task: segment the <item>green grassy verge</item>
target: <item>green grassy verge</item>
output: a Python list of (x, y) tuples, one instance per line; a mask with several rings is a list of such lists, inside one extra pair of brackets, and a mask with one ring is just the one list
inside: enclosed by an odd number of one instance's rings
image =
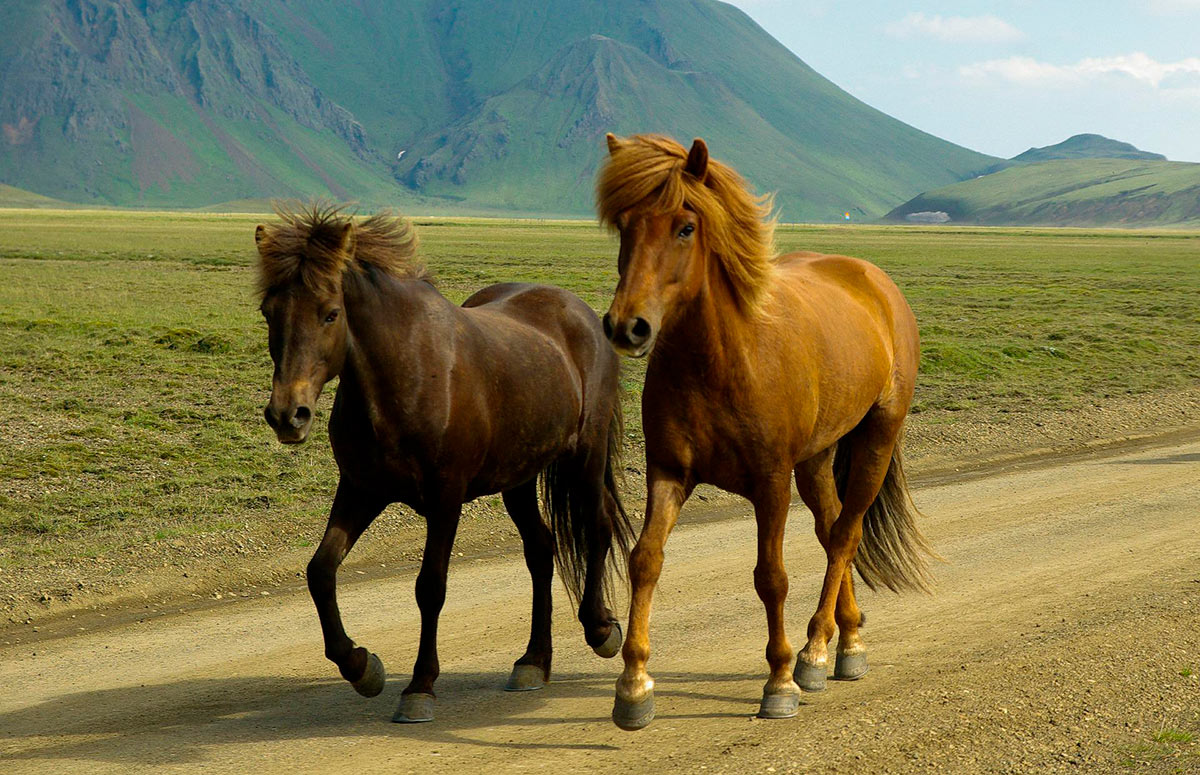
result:
[[(324, 430), (331, 394), (324, 396), (312, 442), (298, 449), (279, 446), (261, 419), (272, 373), (253, 291), (253, 226), (263, 216), (102, 212), (0, 211), (0, 434), (0, 570), (67, 558), (85, 558), (199, 534), (253, 535), (275, 546), (297, 546), (318, 536), (336, 480)], [(780, 227), (780, 248), (841, 252), (868, 258), (888, 269), (908, 296), (921, 323), (925, 356), (916, 404), (917, 422), (969, 416), (973, 411), (1016, 412), (1079, 407), (1095, 397), (1194, 386), (1200, 381), (1200, 233), (863, 227)], [(565, 286), (603, 310), (615, 285), (615, 241), (592, 223), (417, 219), (424, 253), (444, 293), (457, 302), (483, 285), (504, 280), (546, 281)], [(626, 362), (630, 444), (640, 435), (637, 406), (644, 364)]]

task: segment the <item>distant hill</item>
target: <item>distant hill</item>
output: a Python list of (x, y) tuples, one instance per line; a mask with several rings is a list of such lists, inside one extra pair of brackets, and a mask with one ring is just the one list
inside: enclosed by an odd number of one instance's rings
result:
[(8, 185), (0, 184), (0, 207), (15, 208), (56, 208), (71, 207), (71, 204)]
[(776, 191), (784, 219), (828, 221), (846, 211), (872, 218), (921, 191), (970, 177), (997, 161), (914, 129), (858, 101), (808, 67), (736, 8), (714, 0), (551, 0), (361, 0), (343, 4), (314, 0), (22, 0), (0, 6), (0, 181), (57, 198), (90, 204), (195, 207), (281, 196), (324, 195), (427, 212), (590, 214), (595, 169), (604, 154), (604, 132), (658, 131), (687, 142), (695, 135), (706, 137), (715, 157), (731, 162), (762, 191)]
[(1165, 161), (1166, 157), (1160, 154), (1142, 151), (1131, 144), (1115, 140), (1096, 134), (1077, 134), (1058, 144), (1037, 148), (1032, 148), (1014, 157), (1011, 161), (1029, 163), (1067, 159), (1100, 158), (1151, 160)]
[(1014, 166), (999, 172), (926, 192), (887, 214), (886, 221), (936, 222), (935, 213), (946, 213), (951, 223), (1144, 227), (1157, 226), (1200, 226), (1200, 164), (1176, 162), (1100, 158), (1059, 160)]

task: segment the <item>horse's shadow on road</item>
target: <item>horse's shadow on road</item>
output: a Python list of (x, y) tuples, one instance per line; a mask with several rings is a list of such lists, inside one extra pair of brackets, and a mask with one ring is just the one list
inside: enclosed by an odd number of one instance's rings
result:
[[(558, 674), (544, 690), (509, 694), (499, 690), (505, 676), (482, 674), (445, 674), (438, 680), (437, 720), (422, 724), (394, 724), (390, 721), (406, 679), (393, 675), (381, 696), (367, 700), (341, 680), (268, 677), (196, 679), (69, 694), (26, 708), (0, 713), (0, 760), (87, 760), (127, 765), (220, 761), (222, 746), (319, 739), (390, 738), (400, 751), (427, 751), (438, 744), (505, 748), (511, 750), (613, 750), (620, 739), (609, 718), (613, 694), (613, 676), (592, 674)], [(729, 696), (700, 690), (703, 684), (758, 681), (754, 676), (686, 673), (662, 674), (656, 687), (661, 721), (719, 717), (743, 718), (756, 712), (758, 696)], [(551, 702), (586, 698), (589, 713), (570, 717), (546, 717), (545, 711)], [(676, 714), (669, 710), (672, 698), (700, 701), (713, 712)], [(552, 727), (573, 730), (552, 743), (536, 731)]]

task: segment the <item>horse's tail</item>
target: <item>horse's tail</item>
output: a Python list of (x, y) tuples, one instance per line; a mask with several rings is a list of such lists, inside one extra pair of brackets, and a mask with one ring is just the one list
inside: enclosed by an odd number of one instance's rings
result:
[[(578, 603), (581, 599), (585, 580), (587, 559), (592, 548), (592, 540), (604, 543), (614, 574), (623, 577), (634, 538), (633, 528), (620, 497), (618, 482), (622, 477), (623, 416), (619, 394), (614, 401), (604, 449), (605, 464), (599, 504), (584, 502), (579, 493), (578, 470), (573, 466), (566, 470), (558, 460), (546, 468), (541, 477), (542, 501), (545, 517), (555, 536), (555, 552), (561, 578), (574, 601)], [(603, 595), (610, 598), (612, 574), (605, 573)], [(599, 524), (594, 524), (593, 514), (598, 516)]]
[[(887, 473), (880, 491), (864, 516), (863, 532), (854, 563), (862, 580), (874, 591), (881, 585), (895, 592), (906, 590), (929, 592), (932, 580), (926, 557), (938, 557), (914, 521), (920, 514), (910, 496), (903, 468), (900, 440), (894, 448)], [(846, 480), (849, 474), (850, 450), (848, 444), (840, 444), (835, 454), (834, 469), (839, 495), (844, 497)]]

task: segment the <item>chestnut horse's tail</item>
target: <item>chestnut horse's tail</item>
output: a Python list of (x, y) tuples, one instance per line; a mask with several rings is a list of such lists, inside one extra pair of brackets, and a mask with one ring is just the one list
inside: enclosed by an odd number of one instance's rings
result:
[[(914, 520), (921, 515), (910, 497), (903, 468), (900, 443), (897, 439), (885, 479), (878, 495), (863, 517), (863, 533), (854, 562), (861, 578), (873, 591), (882, 585), (895, 592), (904, 590), (929, 591), (932, 580), (926, 557), (937, 557)], [(844, 495), (846, 479), (849, 475), (850, 448), (848, 444), (840, 444), (835, 454), (834, 469), (839, 495)]]
[(542, 502), (546, 518), (554, 533), (556, 557), (561, 578), (573, 600), (577, 602), (582, 598), (587, 562), (594, 541), (604, 544), (613, 573), (604, 574), (604, 597), (610, 598), (612, 576), (624, 574), (634, 537), (633, 528), (622, 502), (617, 484), (623, 470), (621, 464), (624, 421), (619, 395), (614, 400), (605, 447), (600, 452), (605, 455), (602, 486), (598, 491), (579, 480), (584, 473), (573, 466), (565, 466), (558, 460), (546, 468), (541, 477)]

